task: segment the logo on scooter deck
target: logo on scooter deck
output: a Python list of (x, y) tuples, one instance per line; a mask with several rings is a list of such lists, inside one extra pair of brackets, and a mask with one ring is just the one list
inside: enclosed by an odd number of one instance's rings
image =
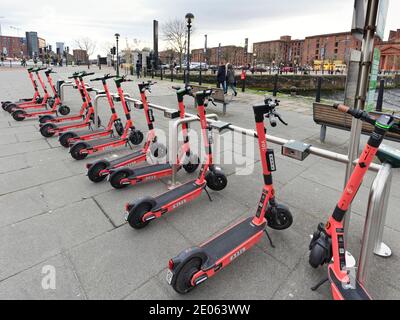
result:
[(183, 200), (179, 202), (174, 205), (173, 205), (172, 209), (176, 209), (183, 205), (187, 203), (187, 200)]
[(243, 248), (237, 252), (230, 257), (230, 261), (232, 262), (233, 261), (239, 257), (246, 252), (246, 248)]

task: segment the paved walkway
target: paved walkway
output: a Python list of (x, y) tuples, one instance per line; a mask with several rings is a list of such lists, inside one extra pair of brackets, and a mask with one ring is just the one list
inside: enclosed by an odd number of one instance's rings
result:
[[(279, 200), (292, 208), (295, 220), (292, 229), (282, 232), (271, 232), (276, 248), (272, 249), (266, 240), (237, 260), (232, 266), (185, 297), (178, 296), (165, 282), (167, 261), (182, 250), (205, 240), (241, 218), (254, 214), (262, 188), (261, 170), (258, 156), (252, 159), (247, 157), (245, 140), (224, 145), (219, 152), (225, 159), (236, 155), (237, 163), (233, 165), (220, 164), (229, 176), (229, 184), (226, 190), (212, 194), (213, 203), (205, 196), (140, 231), (134, 231), (124, 223), (124, 203), (145, 195), (156, 195), (166, 190), (168, 182), (147, 184), (119, 192), (106, 183), (95, 185), (89, 182), (86, 176), (85, 164), (94, 158), (81, 162), (73, 161), (66, 151), (60, 147), (56, 138), (46, 140), (38, 133), (36, 120), (17, 123), (5, 112), (0, 111), (0, 299), (266, 299), (330, 299), (329, 286), (325, 286), (315, 293), (309, 289), (325, 276), (325, 269), (313, 270), (307, 263), (309, 236), (319, 223), (327, 219), (339, 197), (344, 178), (344, 165), (312, 157), (301, 163), (279, 156), (279, 147), (273, 146), (276, 150), (278, 170), (274, 176)], [(376, 299), (400, 299), (400, 221), (398, 217), (400, 204), (400, 175), (395, 173), (384, 240), (392, 247), (394, 254), (390, 259), (374, 258), (367, 286)], [(313, 123), (310, 104), (282, 97), (281, 113), (290, 125), (286, 127), (268, 128), (270, 134), (285, 138), (297, 138), (319, 147), (319, 127)], [(210, 107), (209, 112), (218, 113), (224, 121), (253, 129), (254, 121), (250, 106), (263, 100), (261, 96), (246, 94), (238, 97), (228, 108), (228, 114), (222, 118), (221, 107)], [(349, 243), (351, 252), (358, 256), (368, 194), (374, 175), (369, 173), (354, 205)], [(0, 70), (1, 99), (14, 99), (32, 94), (30, 84), (24, 71), (15, 69), (11, 71)], [(175, 108), (176, 100), (170, 82), (158, 82), (149, 98), (151, 102)], [(349, 133), (329, 128), (325, 149), (346, 153)], [(43, 290), (42, 281), (46, 274), (45, 266), (54, 266), (56, 271), (56, 290)], [(68, 89), (66, 102), (75, 112), (80, 108), (79, 95)], [(157, 127), (167, 130), (168, 124), (161, 114), (156, 113)], [(143, 116), (136, 109), (134, 113), (138, 127), (145, 131)], [(131, 83), (124, 85), (127, 91), (138, 98), (136, 86)], [(63, 77), (77, 69), (59, 69), (58, 76)], [(251, 175), (241, 175), (247, 167), (255, 166)], [(185, 181), (190, 178), (179, 172), (179, 181)], [(246, 142), (250, 151), (256, 142)], [(196, 112), (189, 101), (189, 112)], [(106, 109), (101, 103), (100, 110)]]

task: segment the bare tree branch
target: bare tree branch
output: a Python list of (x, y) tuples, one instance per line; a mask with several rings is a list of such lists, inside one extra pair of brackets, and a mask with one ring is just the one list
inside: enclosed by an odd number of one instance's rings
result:
[(180, 66), (182, 66), (183, 55), (185, 51), (186, 43), (186, 26), (184, 20), (175, 19), (167, 22), (162, 26), (163, 38), (168, 44), (168, 46), (178, 54), (179, 62)]

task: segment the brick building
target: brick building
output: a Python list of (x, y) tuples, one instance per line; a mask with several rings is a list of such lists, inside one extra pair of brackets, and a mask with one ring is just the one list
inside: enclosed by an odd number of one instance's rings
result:
[(26, 38), (7, 36), (0, 36), (0, 54), (2, 54), (8, 57), (15, 58), (22, 58), (22, 57), (27, 55), (27, 47), (25, 39)]
[(75, 49), (73, 50), (73, 54), (74, 60), (75, 60), (77, 64), (87, 64), (89, 60), (89, 58), (86, 50), (79, 49)]
[(390, 31), (389, 40), (381, 43), (376, 46), (381, 50), (381, 63), (380, 68), (384, 71), (400, 71), (400, 28), (396, 31)]
[(236, 66), (242, 66), (247, 63), (251, 63), (252, 59), (252, 55), (248, 53), (247, 56), (244, 51), (244, 47), (229, 45), (230, 46), (225, 46), (209, 48), (208, 47), (206, 55), (204, 52), (204, 49), (198, 49), (192, 50), (192, 62), (203, 62), (207, 60), (208, 65), (217, 65), (219, 61), (221, 62), (228, 63), (228, 62)]
[(348, 56), (350, 52), (350, 49), (360, 50), (363, 43), (352, 36), (351, 32), (344, 32), (340, 33), (328, 34), (311, 36), (305, 38), (302, 59), (302, 65), (313, 65), (314, 60), (336, 60), (347, 61)]
[(277, 65), (282, 64), (292, 66), (301, 63), (304, 45), (304, 40), (292, 40), (290, 36), (283, 36), (278, 40), (266, 41), (262, 42), (258, 42), (253, 44), (253, 52), (254, 56), (257, 60), (257, 64), (263, 64), (268, 65), (275, 64)]

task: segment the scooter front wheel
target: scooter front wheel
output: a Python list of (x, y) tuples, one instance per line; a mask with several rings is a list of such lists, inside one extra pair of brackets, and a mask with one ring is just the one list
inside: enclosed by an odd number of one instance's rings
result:
[(282, 205), (278, 205), (278, 206), (274, 208), (270, 207), (268, 209), (266, 215), (267, 222), (269, 227), (275, 230), (282, 231), (280, 230), (285, 230), (291, 227), (293, 223), (293, 217), (291, 213), (288, 208)]
[(194, 288), (191, 283), (193, 276), (201, 270), (201, 266), (202, 262), (200, 258), (194, 258), (185, 263), (185, 264), (180, 270), (176, 276), (176, 280), (174, 284), (173, 283), (173, 288), (177, 293), (181, 294), (185, 294), (189, 292), (194, 289)]
[(5, 108), (7, 108), (5, 107), (13, 102), (10, 101), (4, 101), (6, 102), (2, 102), (2, 106), (3, 110), (6, 110)]
[(128, 209), (129, 215), (128, 213), (127, 221), (131, 227), (138, 230), (141, 229), (145, 228), (151, 222), (149, 221), (145, 221), (144, 223), (143, 219), (144, 215), (148, 213), (152, 208), (153, 207), (152, 203), (151, 203), (147, 201), (142, 201), (144, 202), (139, 203)]
[(309, 264), (315, 269), (316, 269), (321, 266), (324, 265), (326, 256), (326, 249), (321, 246), (317, 244), (311, 249), (309, 257)]
[(69, 114), (70, 112), (70, 108), (67, 106), (63, 105), (61, 106), (60, 106), (58, 111), (61, 115), (65, 116)]
[(227, 177), (226, 177), (224, 173), (217, 171), (215, 172), (208, 172), (210, 173), (206, 176), (207, 186), (211, 189), (215, 191), (221, 191), (225, 189), (228, 183)]
[(142, 132), (138, 130), (133, 130), (130, 135), (129, 138), (130, 142), (134, 145), (139, 145), (143, 142), (144, 138), (144, 136)]

